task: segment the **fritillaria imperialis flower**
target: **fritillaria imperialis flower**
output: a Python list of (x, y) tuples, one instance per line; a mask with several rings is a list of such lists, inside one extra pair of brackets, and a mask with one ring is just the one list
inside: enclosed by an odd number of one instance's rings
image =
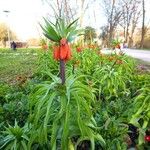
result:
[(82, 50), (82, 48), (81, 47), (77, 47), (76, 50), (77, 52), (81, 52)]
[(123, 64), (123, 61), (121, 60), (117, 60), (116, 64)]
[(121, 47), (119, 43), (117, 46), (116, 44), (116, 48), (121, 49)]
[(60, 60), (60, 50), (59, 46), (54, 46), (53, 49), (53, 56), (55, 60)]
[(54, 49), (54, 54), (53, 52), (54, 59), (59, 60), (63, 60), (67, 61), (71, 59), (71, 49), (68, 43), (67, 39), (63, 38), (60, 40), (60, 45), (58, 46), (56, 46), (52, 49)]

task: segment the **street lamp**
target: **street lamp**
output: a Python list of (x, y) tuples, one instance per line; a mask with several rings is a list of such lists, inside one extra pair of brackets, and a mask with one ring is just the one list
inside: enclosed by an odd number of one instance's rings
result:
[[(8, 25), (7, 31), (8, 39), (8, 44), (10, 48), (10, 34), (9, 27)], [(8, 18), (8, 14), (11, 12), (9, 10), (5, 10), (3, 11), (6, 15), (6, 18)]]

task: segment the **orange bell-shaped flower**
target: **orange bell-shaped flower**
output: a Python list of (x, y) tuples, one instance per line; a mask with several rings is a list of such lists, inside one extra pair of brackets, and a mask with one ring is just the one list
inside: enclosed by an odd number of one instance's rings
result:
[(60, 42), (60, 59), (65, 60), (69, 60), (71, 57), (71, 50), (67, 40), (68, 39), (62, 38)]
[(65, 60), (67, 61), (71, 59), (72, 54), (71, 53), (71, 49), (68, 49), (67, 55)]
[(55, 60), (63, 60), (67, 61), (71, 59), (71, 49), (66, 39), (64, 37), (62, 40), (61, 38), (60, 45), (59, 46), (55, 46), (53, 47), (54, 51), (53, 52), (53, 56)]
[(59, 46), (56, 46), (52, 49), (54, 49), (53, 54), (54, 59), (56, 60), (60, 60), (60, 50)]
[(81, 52), (82, 50), (82, 48), (81, 47), (77, 47), (76, 50), (77, 52)]

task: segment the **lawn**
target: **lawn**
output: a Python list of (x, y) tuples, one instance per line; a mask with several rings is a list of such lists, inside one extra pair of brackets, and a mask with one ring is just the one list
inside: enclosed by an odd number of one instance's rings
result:
[(28, 77), (35, 73), (37, 66), (37, 57), (39, 50), (40, 49), (18, 49), (15, 51), (10, 50), (12, 49), (0, 49), (0, 81), (2, 82), (13, 83), (16, 79), (19, 76), (23, 76)]

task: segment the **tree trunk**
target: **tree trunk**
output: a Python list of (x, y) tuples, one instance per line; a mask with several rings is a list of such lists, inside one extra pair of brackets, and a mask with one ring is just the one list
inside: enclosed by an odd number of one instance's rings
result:
[(126, 32), (126, 36), (125, 41), (128, 43), (129, 29), (129, 26), (127, 24)]
[(145, 29), (145, 0), (143, 0), (142, 3), (143, 10), (143, 14), (142, 27), (141, 39), (140, 48), (143, 48), (144, 43)]
[(129, 29), (129, 7), (127, 3), (126, 5), (126, 9), (127, 13), (126, 11), (127, 15), (127, 16), (126, 20), (127, 18), (126, 25), (126, 38), (125, 39), (126, 43), (128, 43)]
[(138, 24), (134, 21), (132, 21), (132, 25), (131, 34), (131, 40), (133, 41), (131, 47), (133, 47), (133, 43), (134, 43), (133, 39), (134, 31), (135, 33), (136, 24)]
[(110, 19), (109, 27), (110, 25), (109, 30), (109, 42), (111, 43), (113, 35), (113, 28), (114, 30), (113, 25), (113, 18), (114, 10), (115, 0), (113, 0), (111, 12)]
[(111, 25), (110, 24), (109, 35), (109, 43), (113, 42), (112, 41), (113, 35), (113, 29)]
[(59, 0), (57, 0), (57, 6), (58, 12), (58, 16), (61, 17), (61, 10)]
[(79, 17), (80, 27), (84, 26), (83, 25), (83, 21), (84, 13), (84, 4), (85, 0), (81, 0), (80, 3), (80, 19)]
[(126, 37), (126, 27), (124, 25), (123, 29), (124, 31), (124, 40)]
[(65, 7), (64, 9), (67, 23), (69, 23), (71, 19), (69, 14), (69, 10), (68, 1), (66, 0), (64, 0), (64, 6), (65, 4), (64, 8)]

